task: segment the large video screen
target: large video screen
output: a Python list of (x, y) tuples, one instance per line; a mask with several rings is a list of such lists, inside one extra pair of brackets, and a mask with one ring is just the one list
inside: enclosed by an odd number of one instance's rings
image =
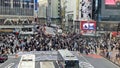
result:
[(108, 9), (120, 9), (120, 0), (105, 0), (105, 8)]
[(99, 13), (100, 13), (99, 17), (99, 21), (120, 21), (120, 0), (96, 0), (100, 2), (97, 3), (99, 3), (98, 7), (99, 5), (99, 11), (100, 9)]
[(80, 29), (83, 30), (96, 30), (96, 22), (94, 21), (81, 21), (80, 24)]

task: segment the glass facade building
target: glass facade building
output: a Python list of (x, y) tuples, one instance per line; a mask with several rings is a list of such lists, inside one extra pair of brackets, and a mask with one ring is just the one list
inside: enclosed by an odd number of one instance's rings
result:
[(0, 15), (12, 15), (25, 16), (33, 16), (34, 14), (34, 0), (0, 0)]

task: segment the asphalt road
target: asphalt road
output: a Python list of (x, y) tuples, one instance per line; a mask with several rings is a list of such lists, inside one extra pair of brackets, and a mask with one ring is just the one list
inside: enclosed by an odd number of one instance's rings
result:
[[(102, 57), (94, 55), (85, 55), (77, 54), (78, 53), (74, 54), (79, 58), (80, 62), (86, 62), (94, 66), (94, 68), (120, 68), (120, 67), (119, 67), (113, 63)], [(10, 57), (9, 58), (7, 61), (2, 64), (0, 64), (0, 68), (16, 68), (20, 60), (20, 58), (17, 59), (13, 57), (14, 58)], [(40, 68), (40, 62), (43, 62), (41, 61), (36, 61), (35, 66), (35, 68)], [(53, 61), (53, 63), (55, 66), (55, 68), (58, 68), (58, 66), (56, 62), (57, 61)], [(36, 57), (39, 57), (38, 53)]]
[(0, 68), (17, 68), (17, 66), (20, 60), (20, 58), (9, 58), (8, 60), (1, 64), (0, 63)]
[(40, 68), (40, 62), (35, 62), (35, 68)]
[(116, 65), (108, 60), (102, 57), (98, 57), (83, 55), (85, 56), (83, 56), (85, 60), (89, 63), (95, 67), (93, 68), (120, 68), (120, 67)]

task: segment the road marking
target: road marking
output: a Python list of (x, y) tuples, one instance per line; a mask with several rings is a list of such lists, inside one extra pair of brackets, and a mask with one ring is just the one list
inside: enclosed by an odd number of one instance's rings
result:
[(57, 68), (60, 68), (58, 61), (56, 61), (56, 62), (59, 67)]
[(55, 68), (54, 64), (52, 63), (54, 62), (40, 62), (40, 68), (49, 68), (47, 67), (51, 68)]
[(0, 67), (8, 62), (8, 60), (6, 61), (0, 65)]
[(90, 64), (94, 67), (85, 57), (81, 54), (81, 56), (86, 62)]
[(8, 58), (15, 58), (15, 56), (8, 56)]
[(4, 68), (10, 68), (16, 63), (11, 63)]
[(18, 64), (17, 65), (16, 63), (15, 68), (18, 68)]

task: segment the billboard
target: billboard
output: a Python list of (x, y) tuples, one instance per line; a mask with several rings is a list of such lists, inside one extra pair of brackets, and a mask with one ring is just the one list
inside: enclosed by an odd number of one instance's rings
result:
[(120, 9), (120, 0), (105, 0), (105, 8), (108, 9)]
[(83, 35), (91, 36), (95, 36), (96, 28), (96, 21), (81, 21), (80, 24), (80, 34)]
[(34, 10), (37, 11), (38, 11), (38, 0), (34, 0)]
[(83, 30), (96, 30), (96, 22), (94, 21), (81, 21), (80, 24), (80, 29)]
[(98, 0), (99, 2), (99, 11), (100, 9), (99, 14), (99, 21), (120, 21), (120, 0)]
[(81, 0), (80, 3), (79, 7), (80, 5), (79, 9), (80, 13), (79, 14), (79, 18), (87, 19), (91, 19), (92, 17), (92, 0)]

